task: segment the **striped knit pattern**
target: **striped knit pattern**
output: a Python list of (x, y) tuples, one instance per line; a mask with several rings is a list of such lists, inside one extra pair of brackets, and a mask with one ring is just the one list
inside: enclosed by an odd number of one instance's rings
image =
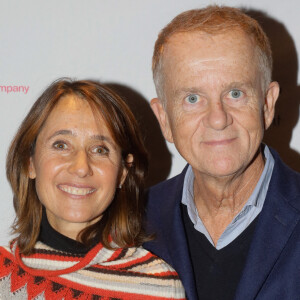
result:
[(110, 250), (98, 244), (85, 255), (77, 256), (56, 250), (38, 241), (32, 255), (26, 256), (20, 255), (19, 250), (16, 243), (12, 243), (10, 248), (0, 247), (0, 299), (27, 299), (31, 300), (82, 299), (100, 300), (108, 299), (112, 300), (123, 299), (139, 300), (158, 299), (185, 299), (184, 290), (176, 272), (165, 262), (141, 247), (124, 249)]

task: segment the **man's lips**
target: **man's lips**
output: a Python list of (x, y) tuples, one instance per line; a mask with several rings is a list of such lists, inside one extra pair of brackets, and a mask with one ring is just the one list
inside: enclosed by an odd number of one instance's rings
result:
[(210, 140), (203, 142), (203, 143), (210, 146), (223, 146), (227, 145), (231, 143), (235, 140), (235, 138), (231, 138), (229, 139), (214, 140)]
[(92, 187), (85, 186), (81, 186), (65, 184), (61, 184), (57, 186), (60, 190), (69, 194), (79, 196), (83, 196), (88, 195), (96, 191), (96, 189)]

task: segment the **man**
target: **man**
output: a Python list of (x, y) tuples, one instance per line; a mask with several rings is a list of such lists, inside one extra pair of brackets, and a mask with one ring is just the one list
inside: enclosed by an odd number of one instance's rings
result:
[(153, 59), (153, 73), (158, 97), (150, 102), (166, 139), (174, 145), (189, 164), (181, 174), (150, 189), (147, 209), (148, 230), (156, 233), (156, 240), (145, 243), (145, 247), (164, 259), (178, 271), (189, 299), (300, 299), (300, 175), (283, 164), (277, 153), (262, 144), (264, 130), (271, 125), (274, 115), (275, 104), (279, 94), (279, 84), (271, 81), (272, 59), (269, 41), (257, 22), (236, 8), (211, 6), (204, 9), (188, 11), (181, 14), (163, 29), (156, 42)]

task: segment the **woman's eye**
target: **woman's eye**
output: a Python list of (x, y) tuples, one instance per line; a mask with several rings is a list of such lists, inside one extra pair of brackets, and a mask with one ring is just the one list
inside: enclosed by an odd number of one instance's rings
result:
[(94, 153), (104, 155), (102, 154), (107, 154), (109, 151), (106, 147), (100, 146), (96, 147), (91, 151)]
[(230, 91), (229, 94), (230, 98), (237, 99), (241, 98), (243, 96), (243, 92), (239, 90), (235, 89), (234, 89)]
[(53, 147), (59, 150), (66, 150), (67, 148), (67, 147), (66, 143), (62, 142), (58, 141), (60, 142), (55, 142), (53, 145)]
[(188, 96), (185, 98), (185, 102), (186, 101), (189, 103), (193, 104), (198, 102), (200, 97), (198, 96), (200, 95), (192, 94)]

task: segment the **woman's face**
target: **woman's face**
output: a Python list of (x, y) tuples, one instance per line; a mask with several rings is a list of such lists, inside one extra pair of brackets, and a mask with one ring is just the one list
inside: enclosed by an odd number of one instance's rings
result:
[(77, 234), (88, 225), (98, 221), (113, 199), (117, 187), (126, 179), (127, 171), (122, 166), (120, 149), (115, 143), (103, 119), (95, 120), (92, 110), (87, 102), (72, 95), (67, 95), (60, 100), (47, 119), (45, 124), (37, 138), (35, 152), (30, 160), (29, 177), (35, 180), (37, 194), (41, 203), (45, 206), (48, 219), (51, 226), (59, 232), (71, 238), (76, 239)]

